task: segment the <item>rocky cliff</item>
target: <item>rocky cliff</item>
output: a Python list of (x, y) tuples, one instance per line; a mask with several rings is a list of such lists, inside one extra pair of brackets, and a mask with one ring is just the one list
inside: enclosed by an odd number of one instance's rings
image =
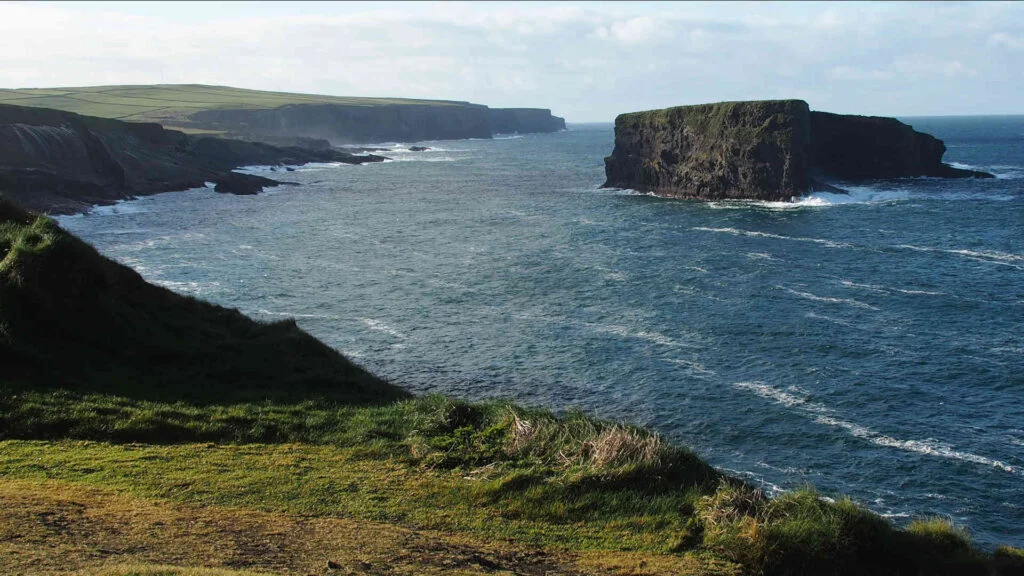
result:
[(566, 128), (564, 118), (553, 116), (549, 109), (527, 108), (506, 108), (502, 109), (489, 109), (490, 128), (491, 134), (534, 133), (540, 133), (557, 132)]
[(811, 115), (811, 132), (813, 136), (812, 164), (815, 171), (827, 177), (852, 180), (928, 176), (947, 177), (992, 177), (988, 174), (954, 168), (941, 162), (946, 149), (943, 141), (931, 135), (915, 131), (912, 127), (893, 118), (844, 115), (814, 111)]
[(469, 104), (429, 105), (400, 104), (373, 106), (326, 104), (296, 104), (267, 109), (223, 109), (202, 111), (191, 115), (190, 119), (203, 128), (222, 131), (227, 135), (255, 139), (304, 137), (329, 140), (334, 145), (355, 143), (481, 138), (491, 138), (489, 110), (486, 106)]
[(359, 156), (331, 149), (318, 150), (295, 147), (279, 147), (243, 141), (191, 136), (150, 123), (130, 123), (47, 109), (0, 105), (0, 192), (30, 209), (62, 213), (82, 211), (92, 204), (105, 204), (139, 195), (201, 187), (206, 182), (216, 182), (219, 191), (250, 193), (279, 183), (270, 179), (231, 173), (232, 169), (242, 165), (265, 164), (300, 164), (313, 161), (327, 161), (356, 163), (381, 160), (378, 156)]
[(941, 161), (946, 146), (939, 140), (894, 119), (811, 112), (806, 102), (799, 100), (730, 102), (673, 108), (619, 115), (615, 125), (615, 149), (605, 160), (607, 181), (604, 186), (637, 189), (667, 196), (710, 199), (786, 200), (816, 189), (836, 190), (822, 181), (830, 179), (853, 180), (918, 176), (962, 177), (992, 177), (984, 173), (955, 169)]
[(490, 138), (493, 134), (551, 132), (565, 129), (564, 118), (552, 116), (550, 110), (526, 108), (493, 109), (480, 105), (465, 103), (439, 104), (346, 105), (340, 104), (295, 104), (266, 109), (220, 109), (200, 111), (188, 116), (194, 127), (223, 132), (226, 136), (275, 143), (298, 138), (326, 140), (336, 145), (396, 141), (403, 142), (474, 138)]
[(802, 100), (736, 102), (680, 107), (620, 115), (615, 122), (615, 147), (611, 156), (605, 159), (607, 180), (604, 186), (639, 189), (669, 196), (712, 199), (735, 198), (784, 199), (805, 192), (810, 185), (808, 144), (810, 136), (809, 107)]

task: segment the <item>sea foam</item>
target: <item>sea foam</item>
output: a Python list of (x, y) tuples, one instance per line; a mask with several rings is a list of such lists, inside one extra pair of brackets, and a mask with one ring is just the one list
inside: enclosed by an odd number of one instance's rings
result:
[(959, 450), (947, 444), (934, 439), (916, 440), (899, 439), (873, 430), (867, 427), (837, 417), (835, 411), (825, 405), (809, 400), (806, 392), (798, 389), (786, 391), (758, 382), (738, 382), (733, 384), (734, 388), (746, 391), (807, 414), (817, 423), (844, 430), (853, 436), (866, 440), (875, 445), (921, 454), (946, 458), (983, 465), (1018, 475), (1024, 475), (1021, 469), (996, 459)]

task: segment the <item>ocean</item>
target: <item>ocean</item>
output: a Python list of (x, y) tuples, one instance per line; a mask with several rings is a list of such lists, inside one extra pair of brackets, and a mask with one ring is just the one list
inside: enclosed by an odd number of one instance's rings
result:
[(947, 516), (984, 544), (1024, 545), (1024, 117), (903, 118), (947, 143), (946, 161), (996, 174), (996, 180), (901, 179), (849, 186), (849, 196), (818, 194), (795, 203), (682, 201), (599, 187), (614, 138), (611, 124), (575, 125), (561, 133), (422, 143), (432, 150), (410, 153), (407, 143), (386, 143), (392, 161), (361, 166), (311, 165), (287, 172), (254, 167), (247, 171), (296, 182), (256, 196), (225, 196), (206, 189), (156, 195), (59, 219), (64, 227), (157, 284), (240, 310), (257, 319), (295, 318), (300, 326), (378, 374), (418, 393), (438, 392), (468, 399), (504, 398), (558, 410), (577, 408), (604, 417), (652, 427), (720, 467), (774, 492), (813, 483), (824, 495), (845, 494), (900, 524), (920, 516)]

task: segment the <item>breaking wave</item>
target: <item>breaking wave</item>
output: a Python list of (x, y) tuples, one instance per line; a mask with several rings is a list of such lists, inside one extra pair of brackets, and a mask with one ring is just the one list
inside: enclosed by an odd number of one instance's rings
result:
[(866, 440), (876, 445), (921, 454), (957, 460), (991, 467), (1018, 475), (1024, 474), (1021, 469), (992, 458), (958, 450), (947, 444), (933, 439), (917, 440), (898, 439), (878, 432), (864, 426), (837, 417), (835, 411), (822, 404), (807, 399), (807, 392), (792, 387), (789, 392), (758, 382), (739, 382), (732, 385), (735, 388), (746, 391), (789, 408), (793, 408), (810, 416), (816, 423), (844, 430), (853, 436)]

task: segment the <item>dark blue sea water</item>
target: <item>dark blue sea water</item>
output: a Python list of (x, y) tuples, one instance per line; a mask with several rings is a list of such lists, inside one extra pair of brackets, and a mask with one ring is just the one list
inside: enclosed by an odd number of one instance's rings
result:
[(910, 118), (908, 122), (947, 141), (947, 160), (997, 173), (995, 180), (906, 179), (853, 187), (851, 196), (818, 195), (795, 204), (681, 202), (598, 188), (614, 140), (611, 125), (581, 125), (563, 133), (481, 141), (437, 142), (424, 154), (395, 149), (393, 162), (361, 166), (312, 166), (276, 175), (302, 183), (253, 197), (225, 196), (207, 189), (154, 196), (61, 220), (66, 227), (153, 281), (267, 319), (294, 316), (302, 327), (382, 375), (418, 392), (442, 392), (472, 399), (503, 397), (554, 408), (578, 407), (599, 415), (648, 425), (695, 449), (713, 463), (776, 490), (811, 483), (827, 493), (842, 492), (899, 522), (919, 515), (947, 515), (985, 543), (1024, 543), (1024, 117)]

